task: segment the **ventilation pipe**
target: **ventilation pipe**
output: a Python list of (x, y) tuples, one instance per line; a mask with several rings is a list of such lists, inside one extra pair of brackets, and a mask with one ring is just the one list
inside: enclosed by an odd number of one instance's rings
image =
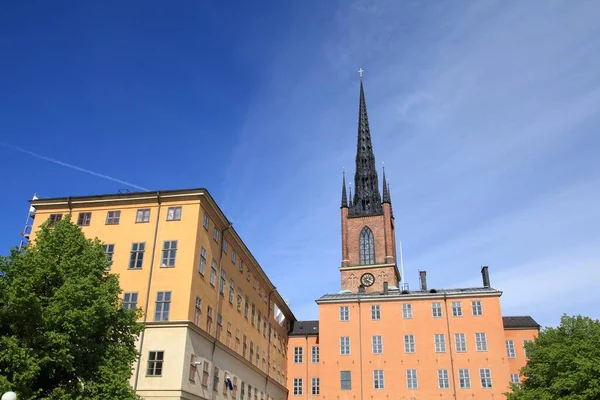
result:
[(383, 294), (386, 295), (388, 294), (388, 290), (389, 286), (388, 287), (388, 282), (383, 282)]
[(483, 266), (481, 270), (483, 285), (485, 288), (489, 288), (490, 286), (490, 281), (488, 269), (488, 266)]
[(420, 287), (421, 291), (427, 291), (427, 290), (426, 271), (419, 271), (420, 279)]

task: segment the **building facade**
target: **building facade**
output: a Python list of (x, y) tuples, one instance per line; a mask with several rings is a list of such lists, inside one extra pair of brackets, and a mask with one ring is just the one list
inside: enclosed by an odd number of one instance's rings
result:
[(318, 298), (319, 321), (297, 321), (292, 324), (288, 345), (288, 386), (290, 398), (323, 399), (407, 399), (501, 399), (509, 389), (509, 382), (519, 382), (519, 370), (527, 363), (523, 344), (533, 339), (539, 331), (539, 325), (530, 317), (502, 317), (500, 299), (502, 292), (491, 287), (488, 266), (481, 268), (482, 282), (481, 287), (449, 289), (428, 289), (426, 271), (420, 271), (420, 286), (418, 290), (410, 290), (400, 285), (402, 278), (398, 270), (392, 205), (389, 187), (383, 170), (383, 184), (380, 192), (368, 119), (363, 83), (361, 76), (359, 102), (358, 141), (353, 194), (347, 190), (345, 176), (342, 185), (341, 217), (342, 257), (340, 268), (341, 291)]
[(124, 308), (142, 308), (145, 328), (137, 344), (141, 356), (133, 368), (132, 385), (143, 398), (160, 400), (173, 399), (215, 399), (282, 400), (287, 398), (287, 350), (288, 332), (295, 318), (283, 299), (206, 189), (181, 190), (62, 198), (38, 199), (31, 201), (35, 211), (32, 240), (40, 224), (48, 220), (52, 224), (70, 214), (88, 238), (98, 237), (102, 241), (110, 263), (108, 271), (119, 275)]

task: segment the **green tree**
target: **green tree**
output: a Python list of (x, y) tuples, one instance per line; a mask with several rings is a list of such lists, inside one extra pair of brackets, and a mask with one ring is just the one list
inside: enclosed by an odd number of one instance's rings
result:
[(512, 385), (512, 392), (507, 394), (508, 400), (558, 400), (562, 399), (577, 400), (595, 400), (600, 399), (600, 321), (580, 316), (571, 317), (564, 315), (561, 319), (561, 325), (556, 328), (547, 328), (541, 332), (535, 341), (526, 345), (529, 360), (526, 366), (521, 371), (524, 379), (520, 386)]
[(118, 276), (105, 271), (108, 261), (99, 240), (86, 239), (80, 229), (67, 217), (51, 228), (47, 223), (43, 224), (35, 240), (23, 251), (12, 250), (10, 256), (0, 258), (0, 269), (4, 274), (0, 279), (0, 393), (10, 390), (16, 391), (20, 399), (79, 399), (126, 400), (139, 398), (129, 384), (133, 363), (138, 356), (135, 343), (143, 327), (137, 322), (140, 310), (124, 310), (119, 299), (120, 289)]

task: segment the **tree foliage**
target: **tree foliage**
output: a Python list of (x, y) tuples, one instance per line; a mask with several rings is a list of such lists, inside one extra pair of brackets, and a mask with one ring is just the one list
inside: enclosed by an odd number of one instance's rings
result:
[(117, 275), (105, 272), (108, 261), (99, 240), (86, 239), (80, 229), (67, 217), (51, 227), (46, 223), (42, 225), (36, 240), (23, 251), (12, 250), (10, 256), (0, 258), (0, 269), (5, 275), (0, 278), (0, 393), (10, 390), (16, 391), (20, 399), (103, 399), (126, 400), (139, 398), (129, 384), (133, 363), (137, 357), (135, 342), (143, 327), (138, 322), (139, 310), (124, 310), (119, 299), (120, 289)]
[(513, 392), (507, 394), (508, 400), (557, 400), (561, 399), (578, 400), (595, 400), (600, 399), (600, 321), (580, 316), (571, 317), (564, 315), (561, 319), (560, 327), (544, 329), (535, 341), (526, 345), (529, 360), (521, 372), (525, 379), (519, 387), (513, 384)]

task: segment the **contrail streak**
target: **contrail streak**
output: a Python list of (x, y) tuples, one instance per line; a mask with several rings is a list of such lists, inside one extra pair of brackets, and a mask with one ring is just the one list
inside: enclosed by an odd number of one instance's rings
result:
[(16, 150), (23, 153), (28, 154), (34, 157), (76, 170), (82, 172), (98, 177), (116, 182), (138, 189), (145, 191), (148, 191), (148, 189), (116, 178), (99, 173), (76, 166), (48, 157), (44, 156), (16, 146), (5, 143), (0, 142), (0, 145)]

